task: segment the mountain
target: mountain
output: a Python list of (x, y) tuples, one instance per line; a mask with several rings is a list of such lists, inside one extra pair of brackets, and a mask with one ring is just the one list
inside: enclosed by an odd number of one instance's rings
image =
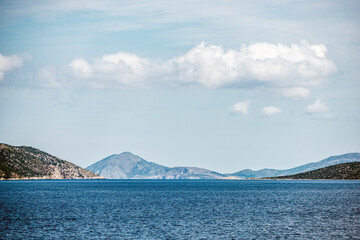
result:
[(112, 155), (91, 165), (87, 169), (109, 179), (220, 179), (226, 177), (225, 175), (202, 168), (188, 167), (176, 167), (172, 168), (164, 166), (151, 162), (149, 162), (129, 152), (124, 152), (124, 153)]
[(349, 153), (344, 155), (333, 156), (317, 162), (313, 162), (293, 168), (284, 170), (270, 169), (263, 169), (256, 171), (249, 169), (247, 169), (228, 175), (240, 178), (262, 178), (280, 176), (291, 175), (295, 174), (309, 171), (337, 164), (351, 162), (360, 162), (360, 153)]
[(23, 146), (18, 147), (12, 146), (6, 144), (0, 143), (0, 179), (90, 179), (103, 178), (97, 174), (96, 174), (71, 163), (53, 156), (47, 153), (31, 147)]
[(344, 163), (338, 164), (315, 170), (297, 174), (285, 176), (273, 177), (269, 179), (339, 179), (356, 180), (360, 180), (360, 162), (351, 162), (349, 163)]
[(87, 169), (109, 179), (116, 179), (139, 178), (145, 178), (151, 176), (151, 178), (158, 178), (164, 174), (167, 168), (158, 164), (146, 161), (143, 159), (129, 152), (125, 152), (121, 154), (115, 154), (108, 157), (102, 160), (97, 162), (86, 168)]

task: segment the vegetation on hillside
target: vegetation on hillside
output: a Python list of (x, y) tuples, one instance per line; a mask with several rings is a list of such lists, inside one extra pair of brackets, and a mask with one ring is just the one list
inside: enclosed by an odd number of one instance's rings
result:
[(319, 169), (302, 173), (292, 175), (275, 177), (267, 178), (268, 179), (335, 179), (360, 180), (360, 162), (352, 162), (348, 163), (345, 163), (334, 165)]

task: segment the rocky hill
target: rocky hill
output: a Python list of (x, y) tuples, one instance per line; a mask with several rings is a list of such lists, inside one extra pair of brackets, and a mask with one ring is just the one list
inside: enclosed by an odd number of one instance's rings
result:
[(284, 170), (270, 169), (263, 169), (256, 171), (249, 169), (242, 170), (228, 175), (240, 178), (260, 178), (291, 175), (295, 174), (309, 171), (325, 167), (342, 163), (353, 162), (360, 162), (360, 153), (349, 153), (344, 155), (332, 156), (317, 162), (313, 162), (293, 168)]
[(109, 179), (220, 179), (226, 177), (225, 175), (205, 169), (201, 168), (189, 167), (176, 167), (172, 168), (164, 166), (151, 162), (149, 162), (129, 152), (124, 152), (124, 153), (112, 155), (86, 168), (87, 169)]
[(75, 165), (71, 163), (53, 156), (49, 154), (34, 148), (25, 146), (16, 147), (1, 143), (0, 144), (0, 179), (85, 179), (102, 178), (99, 175)]
[(287, 176), (283, 176), (270, 178), (271, 179), (337, 179), (356, 180), (360, 180), (360, 162), (352, 162), (350, 163), (345, 163), (334, 165), (319, 169), (302, 173)]

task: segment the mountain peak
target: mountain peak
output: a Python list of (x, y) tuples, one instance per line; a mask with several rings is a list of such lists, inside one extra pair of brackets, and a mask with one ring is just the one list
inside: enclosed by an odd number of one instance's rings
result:
[(136, 155), (128, 151), (124, 151), (126, 152), (123, 152), (117, 155), (125, 155), (132, 156), (136, 156)]
[(98, 162), (112, 162), (131, 161), (129, 162), (134, 161), (136, 162), (141, 161), (146, 161), (144, 160), (138, 156), (130, 152), (126, 151), (118, 154), (113, 154), (105, 158)]

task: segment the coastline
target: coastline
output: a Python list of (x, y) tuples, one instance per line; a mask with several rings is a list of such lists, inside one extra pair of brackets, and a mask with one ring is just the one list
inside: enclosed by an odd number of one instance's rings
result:
[(223, 180), (228, 181), (233, 181), (231, 180), (240, 181), (264, 181), (268, 180), (277, 181), (294, 181), (292, 180), (301, 181), (330, 181), (345, 181), (343, 180), (352, 181), (360, 181), (360, 179), (292, 179), (288, 178), (284, 179), (259, 178), (250, 178), (246, 179), (236, 178), (228, 178), (206, 179), (153, 179), (149, 178), (139, 179), (130, 179), (132, 178), (124, 179), (107, 179), (103, 177), (83, 178), (60, 178), (38, 177), (29, 177), (27, 178), (7, 178), (9, 179), (0, 178), (0, 181), (20, 181), (25, 180), (23, 181), (32, 180), (149, 180), (154, 181), (158, 180), (163, 181), (202, 181), (207, 180), (214, 181), (218, 180), (223, 181)]

